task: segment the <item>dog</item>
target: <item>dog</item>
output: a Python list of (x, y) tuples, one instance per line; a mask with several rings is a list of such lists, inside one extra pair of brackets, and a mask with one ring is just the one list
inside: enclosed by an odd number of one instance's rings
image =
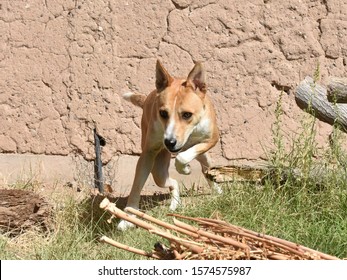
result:
[[(127, 93), (122, 96), (135, 105), (143, 108), (141, 127), (142, 134), (141, 143), (142, 152), (137, 163), (135, 176), (126, 206), (139, 209), (140, 195), (141, 191), (150, 173), (151, 173), (156, 184), (160, 187), (165, 187), (170, 189), (172, 197), (170, 206), (170, 210), (174, 211), (180, 203), (179, 187), (177, 181), (171, 178), (168, 171), (172, 155), (176, 155), (175, 162), (176, 170), (182, 174), (190, 174), (191, 170), (189, 163), (195, 159), (199, 161), (204, 176), (211, 163), (208, 151), (215, 146), (219, 139), (219, 132), (214, 107), (207, 93), (205, 77), (205, 71), (201, 63), (196, 63), (186, 79), (173, 78), (159, 60), (156, 62), (156, 79), (155, 83), (156, 89), (147, 96), (142, 94)], [(118, 225), (118, 230), (125, 230), (134, 224), (123, 220)], [(209, 180), (209, 185), (215, 187), (218, 193), (222, 192), (218, 185)]]

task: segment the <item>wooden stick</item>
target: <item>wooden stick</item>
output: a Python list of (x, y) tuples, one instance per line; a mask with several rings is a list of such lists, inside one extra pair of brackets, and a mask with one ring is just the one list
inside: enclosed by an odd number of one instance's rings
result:
[(192, 232), (179, 227), (175, 225), (169, 224), (162, 221), (146, 214), (140, 211), (133, 208), (128, 207), (124, 209), (126, 210), (124, 211), (131, 213), (156, 224), (170, 230), (174, 230), (187, 235), (194, 238), (198, 238), (200, 236), (199, 235)]
[(225, 226), (231, 225), (226, 222), (221, 220), (206, 218), (197, 218), (185, 216), (178, 214), (173, 213), (169, 213), (168, 216), (171, 216), (188, 220), (197, 222), (199, 223), (203, 223), (211, 225), (214, 224), (227, 225)]
[(239, 235), (241, 230), (245, 233), (248, 233), (252, 235), (249, 237), (258, 237), (260, 236), (266, 240), (274, 242), (278, 246), (282, 245), (286, 246), (286, 248), (290, 247), (297, 251), (304, 253), (308, 252), (317, 255), (323, 259), (330, 260), (338, 260), (339, 258), (315, 250), (292, 242), (275, 237), (268, 235), (262, 234), (240, 227), (229, 224), (225, 222), (221, 221), (221, 223), (219, 224), (228, 225), (236, 229), (239, 231), (238, 233)]
[(338, 258), (303, 246), (292, 242), (275, 237), (268, 235), (262, 234), (240, 227), (234, 226), (229, 224), (229, 227), (225, 227), (224, 230), (233, 232), (236, 234), (255, 239), (259, 241), (268, 243), (298, 255), (304, 257), (304, 254), (308, 252), (317, 255), (323, 259), (332, 260), (337, 260)]
[(170, 241), (174, 241), (182, 245), (190, 250), (194, 253), (199, 254), (203, 252), (204, 250), (204, 248), (200, 246), (201, 244), (187, 240), (182, 239), (174, 236), (172, 235), (168, 235), (161, 231), (150, 230), (150, 233), (152, 233), (165, 238), (169, 240)]
[[(332, 259), (339, 259), (333, 256), (275, 237), (263, 234), (230, 224), (224, 221), (207, 218), (196, 218), (188, 217), (176, 214), (169, 214), (172, 216), (196, 222), (201, 226), (209, 230), (213, 231), (213, 233), (187, 224), (174, 218), (174, 225), (164, 222), (132, 208), (126, 208), (130, 215), (120, 210), (106, 198), (101, 202), (100, 207), (108, 211), (113, 215), (117, 217), (128, 221), (147, 230), (151, 233), (167, 239), (170, 243), (170, 249), (176, 259), (188, 258), (189, 259), (202, 259), (206, 258), (219, 259), (278, 259), (290, 259), (294, 258), (305, 259), (309, 258)], [(161, 259), (162, 257), (155, 252), (149, 253), (139, 249), (127, 246), (106, 237), (102, 237), (101, 241), (122, 249), (141, 255), (154, 258)], [(138, 218), (136, 216), (167, 229), (182, 233), (203, 243), (200, 243), (178, 237)], [(226, 245), (234, 246), (234, 250)], [(239, 237), (243, 242), (236, 241)], [(256, 251), (250, 249), (259, 247)], [(188, 254), (193, 254), (189, 258)], [(223, 234), (228, 236), (222, 236)]]
[(272, 253), (274, 254), (269, 254), (266, 256), (270, 259), (277, 260), (288, 260), (291, 258), (286, 255), (277, 253)]
[[(268, 239), (266, 240), (271, 240), (278, 243), (292, 248), (296, 250), (300, 251), (304, 253), (309, 252), (313, 254), (315, 254), (319, 256), (323, 259), (330, 260), (337, 260), (340, 258), (323, 253), (307, 247), (285, 240), (275, 237), (268, 235), (262, 234), (262, 237)], [(255, 236), (259, 236), (260, 234), (256, 232), (247, 229), (243, 229), (244, 231), (255, 235)]]
[(196, 221), (196, 222), (210, 225), (214, 223), (223, 226), (225, 226), (228, 231), (232, 228), (238, 230), (237, 234), (241, 235), (245, 235), (247, 233), (249, 238), (256, 238), (260, 241), (266, 242), (273, 242), (273, 245), (280, 246), (284, 246), (284, 249), (288, 249), (294, 253), (298, 253), (302, 256), (304, 253), (308, 252), (317, 255), (323, 259), (330, 260), (338, 260), (339, 258), (326, 254), (298, 244), (272, 236), (263, 234), (253, 231), (237, 226), (235, 226), (224, 221), (205, 218), (196, 218), (188, 217), (176, 214), (171, 214), (169, 215), (189, 220)]
[(108, 211), (115, 216), (122, 219), (130, 222), (142, 228), (149, 230), (155, 230), (159, 231), (160, 229), (135, 217), (136, 216), (129, 215), (115, 206), (115, 204), (110, 202), (107, 198), (104, 198), (102, 202), (100, 204), (100, 208), (101, 208)]
[(224, 227), (224, 229), (219, 230), (223, 233), (230, 233), (241, 236), (242, 237), (250, 238), (252, 240), (256, 240), (260, 242), (270, 244), (282, 249), (303, 257), (304, 257), (304, 253), (300, 251), (296, 248), (283, 244), (280, 242), (275, 241), (271, 238), (267, 237), (260, 237), (258, 233), (257, 235), (243, 232), (241, 229), (236, 229), (236, 232), (230, 228)]
[(173, 250), (174, 255), (176, 260), (181, 260), (182, 258), (181, 254), (179, 254), (177, 250)]
[[(117, 217), (128, 221), (140, 227), (148, 230), (152, 233), (154, 233), (167, 239), (178, 240), (180, 240), (176, 237), (169, 233), (165, 232), (158, 228), (133, 216), (129, 215), (116, 207), (114, 203), (112, 203), (106, 198), (100, 203), (100, 208), (104, 209), (110, 212)], [(185, 246), (187, 247), (189, 242), (190, 241), (184, 241)], [(196, 248), (192, 248), (195, 250), (200, 251), (200, 250)]]
[(141, 255), (148, 257), (151, 257), (156, 259), (160, 259), (160, 257), (154, 253), (150, 252), (148, 252), (132, 247), (125, 245), (116, 241), (105, 236), (102, 236), (100, 239), (101, 242), (109, 244), (120, 249), (122, 249), (136, 254)]
[(210, 233), (206, 231), (199, 229), (174, 219), (174, 223), (178, 226), (191, 231), (195, 232), (200, 235), (208, 238), (222, 242), (226, 244), (228, 244), (238, 248), (249, 250), (250, 249), (248, 245), (242, 243), (237, 241), (230, 238), (224, 237)]

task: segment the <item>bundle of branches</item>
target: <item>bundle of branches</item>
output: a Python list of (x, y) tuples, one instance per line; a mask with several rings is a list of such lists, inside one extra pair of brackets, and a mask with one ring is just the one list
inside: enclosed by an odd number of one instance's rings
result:
[[(119, 209), (106, 198), (99, 204), (101, 208), (111, 213), (112, 217), (116, 217), (130, 222), (139, 227), (144, 229), (169, 241), (169, 246), (159, 242), (154, 245), (154, 250), (148, 252), (122, 244), (105, 236), (101, 237), (100, 241), (107, 243), (121, 249), (129, 251), (133, 253), (157, 259), (175, 259), (180, 260), (184, 259), (197, 260), (262, 260), (266, 259), (283, 260), (288, 260), (339, 259), (335, 257), (282, 239), (259, 233), (237, 226), (232, 225), (224, 221), (218, 219), (202, 218), (196, 218), (173, 214), (169, 214), (173, 217), (173, 224), (167, 223), (132, 208), (126, 208), (125, 212)], [(186, 223), (178, 220), (179, 219), (188, 220), (196, 223), (198, 227)]]

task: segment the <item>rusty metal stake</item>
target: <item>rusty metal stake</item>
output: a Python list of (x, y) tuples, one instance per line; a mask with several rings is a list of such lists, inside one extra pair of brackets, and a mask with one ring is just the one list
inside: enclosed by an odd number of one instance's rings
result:
[(104, 192), (103, 179), (102, 167), (101, 152), (101, 146), (105, 146), (106, 143), (105, 140), (102, 136), (98, 135), (95, 128), (94, 129), (94, 136), (95, 152), (94, 171), (94, 178), (95, 188), (98, 188), (99, 192), (102, 193)]

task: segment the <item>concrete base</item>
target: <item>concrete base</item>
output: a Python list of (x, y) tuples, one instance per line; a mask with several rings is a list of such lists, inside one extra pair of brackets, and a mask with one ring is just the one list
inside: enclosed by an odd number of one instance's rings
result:
[[(40, 183), (48, 185), (51, 184), (65, 184), (69, 182), (73, 182), (83, 186), (94, 187), (94, 169), (93, 162), (86, 162), (82, 157), (21, 154), (0, 154), (0, 185), (4, 186), (17, 183)], [(135, 169), (138, 157), (134, 156), (123, 155), (113, 159), (109, 163), (103, 167), (103, 172), (106, 184), (110, 184), (114, 192), (122, 196), (127, 196), (131, 188), (135, 172)], [(191, 162), (192, 173), (189, 175), (182, 175), (177, 172), (174, 167), (174, 161), (172, 161), (170, 168), (170, 175), (189, 189), (193, 184), (201, 186), (207, 185), (206, 181), (201, 172), (201, 167), (197, 161)], [(156, 186), (151, 176), (149, 176), (142, 193), (167, 192), (167, 189), (162, 189)]]
[(51, 156), (43, 155), (21, 154), (0, 154), (0, 185), (14, 184), (20, 182), (40, 182), (44, 183), (65, 182), (74, 181), (73, 170), (74, 164), (73, 157), (65, 156)]

